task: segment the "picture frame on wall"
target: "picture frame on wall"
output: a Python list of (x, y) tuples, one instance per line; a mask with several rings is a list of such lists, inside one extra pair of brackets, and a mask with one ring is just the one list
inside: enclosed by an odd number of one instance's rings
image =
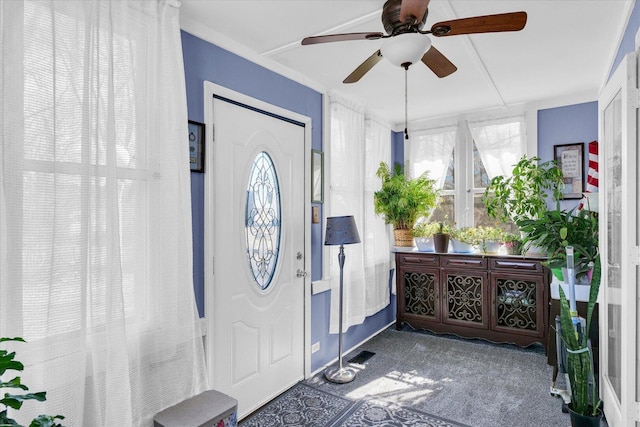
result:
[(323, 203), (324, 191), (324, 152), (317, 150), (312, 150), (311, 159), (311, 203)]
[(205, 125), (199, 122), (188, 120), (188, 127), (189, 149), (190, 166), (190, 170), (194, 172), (204, 172), (204, 147)]
[(563, 173), (564, 179), (564, 185), (562, 189), (562, 199), (580, 199), (583, 197), (584, 187), (584, 143), (575, 143), (554, 145), (554, 159), (558, 164)]

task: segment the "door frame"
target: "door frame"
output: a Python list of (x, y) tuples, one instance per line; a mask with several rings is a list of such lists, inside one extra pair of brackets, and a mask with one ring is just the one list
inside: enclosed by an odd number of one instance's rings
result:
[[(600, 251), (602, 259), (602, 276), (599, 297), (600, 341), (600, 396), (604, 403), (604, 411), (610, 426), (625, 426), (638, 421), (638, 403), (636, 399), (637, 376), (636, 347), (638, 334), (637, 319), (638, 304), (635, 280), (638, 260), (632, 257), (638, 253), (637, 239), (636, 185), (637, 148), (638, 130), (636, 126), (638, 114), (638, 91), (637, 87), (638, 53), (634, 52), (626, 55), (601, 91), (598, 97), (599, 144), (599, 161), (601, 165), (599, 178), (600, 234)], [(608, 251), (608, 237), (607, 232), (608, 218), (607, 191), (608, 169), (606, 164), (607, 152), (610, 148), (604, 132), (604, 110), (619, 92), (621, 94), (622, 180), (621, 208), (623, 233), (620, 244), (622, 249), (621, 270), (621, 282), (633, 285), (620, 288), (617, 296), (607, 293), (608, 263), (606, 255)], [(609, 359), (608, 345), (609, 323), (607, 308), (609, 302), (619, 303), (622, 311), (620, 332), (621, 336), (621, 400), (619, 401), (606, 375)]]
[[(262, 111), (296, 121), (304, 124), (304, 215), (304, 271), (308, 273), (303, 279), (304, 283), (304, 342), (303, 347), (304, 359), (303, 363), (305, 379), (310, 377), (311, 373), (311, 226), (310, 220), (311, 216), (311, 176), (310, 172), (311, 154), (311, 118), (256, 99), (208, 81), (204, 81), (205, 147), (214, 145), (214, 121), (213, 100), (214, 94)], [(213, 366), (215, 362), (212, 349), (215, 344), (210, 333), (214, 330), (213, 317), (207, 314), (213, 312), (214, 302), (214, 294), (213, 290), (215, 285), (214, 268), (215, 255), (213, 242), (215, 238), (214, 233), (214, 198), (215, 186), (213, 170), (214, 163), (213, 148), (205, 149), (205, 166), (204, 189), (204, 267), (205, 337), (205, 358), (207, 367)], [(208, 369), (208, 378), (211, 385), (216, 384), (212, 369)]]

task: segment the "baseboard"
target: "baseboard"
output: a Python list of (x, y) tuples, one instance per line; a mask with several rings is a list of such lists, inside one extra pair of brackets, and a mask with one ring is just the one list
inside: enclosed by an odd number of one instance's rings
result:
[[(379, 329), (379, 330), (373, 333), (368, 337), (362, 340), (358, 343), (346, 350), (343, 350), (343, 355), (347, 354), (359, 347), (396, 323), (394, 319), (393, 321)], [(312, 372), (309, 377), (310, 378), (323, 371), (329, 366), (338, 361), (338, 357), (337, 356), (326, 364), (320, 368)]]

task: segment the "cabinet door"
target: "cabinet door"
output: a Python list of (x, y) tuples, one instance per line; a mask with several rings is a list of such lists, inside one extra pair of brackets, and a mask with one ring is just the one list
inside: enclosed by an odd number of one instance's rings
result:
[(443, 294), (442, 298), (443, 312), (443, 323), (481, 329), (489, 329), (488, 293), (486, 288), (488, 284), (488, 273), (482, 271), (462, 269), (442, 269), (441, 273)]
[(491, 294), (492, 302), (491, 329), (499, 332), (540, 337), (544, 336), (544, 288), (545, 284), (542, 276), (538, 275), (499, 273), (491, 272)]
[(401, 319), (411, 321), (411, 317), (434, 322), (440, 322), (441, 315), (440, 311), (439, 296), (440, 291), (439, 286), (440, 280), (439, 278), (440, 272), (439, 268), (435, 268), (412, 266), (404, 266), (399, 269), (399, 281), (402, 289), (398, 289), (398, 308)]

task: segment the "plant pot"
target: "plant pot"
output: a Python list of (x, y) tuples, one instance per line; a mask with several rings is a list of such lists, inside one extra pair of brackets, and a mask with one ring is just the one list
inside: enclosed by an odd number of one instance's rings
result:
[(434, 247), (435, 252), (440, 253), (447, 253), (449, 245), (450, 235), (445, 233), (436, 233), (433, 235)]
[(508, 255), (521, 255), (522, 249), (522, 243), (517, 241), (515, 241), (511, 243), (511, 245), (506, 247), (506, 251)]
[(435, 250), (434, 243), (434, 239), (433, 238), (421, 237), (416, 237), (415, 239), (415, 243), (419, 251), (426, 252), (434, 252)]
[(468, 243), (463, 242), (456, 239), (451, 239), (452, 252), (457, 253), (470, 253), (474, 252), (474, 246)]
[(414, 242), (413, 238), (412, 229), (394, 229), (395, 246), (402, 247), (414, 247)]
[(571, 403), (568, 406), (570, 416), (571, 426), (574, 427), (600, 427), (601, 424), (602, 414), (601, 410), (598, 410), (598, 415), (594, 416), (578, 414), (572, 410)]
[(483, 252), (487, 254), (496, 254), (500, 251), (501, 242), (497, 241), (485, 241), (483, 245), (482, 246)]

